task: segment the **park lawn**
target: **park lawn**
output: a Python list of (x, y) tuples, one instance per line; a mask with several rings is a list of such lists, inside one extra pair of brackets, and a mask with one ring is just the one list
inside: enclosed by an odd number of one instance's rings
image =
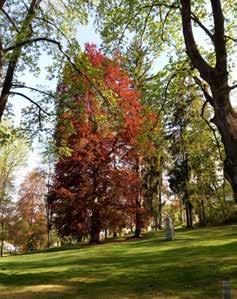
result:
[(237, 225), (211, 228), (191, 230), (179, 230), (176, 234), (176, 240), (171, 242), (166, 241), (162, 232), (147, 235), (143, 239), (118, 242), (63, 251), (47, 252), (11, 257), (6, 257), (0, 260), (0, 298), (16, 298), (20, 299), (29, 298), (113, 298), (197, 298), (201, 299), (210, 298), (221, 298), (221, 281), (229, 278), (233, 294), (237, 288)]

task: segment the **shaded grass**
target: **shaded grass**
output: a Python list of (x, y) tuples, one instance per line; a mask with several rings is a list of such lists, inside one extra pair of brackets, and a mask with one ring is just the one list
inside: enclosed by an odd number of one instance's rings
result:
[(133, 240), (120, 243), (112, 243), (71, 250), (52, 252), (48, 252), (4, 258), (0, 262), (0, 298), (102, 298), (195, 298), (221, 298), (221, 280), (229, 278), (232, 288), (237, 288), (237, 225), (193, 230), (188, 231), (180, 230), (176, 233), (176, 240), (172, 242), (165, 241), (162, 233), (150, 234), (141, 240)]

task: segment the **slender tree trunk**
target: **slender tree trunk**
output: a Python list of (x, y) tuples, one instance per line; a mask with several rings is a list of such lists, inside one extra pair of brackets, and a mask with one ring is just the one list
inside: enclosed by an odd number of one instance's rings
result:
[(100, 236), (101, 226), (99, 217), (99, 213), (98, 208), (96, 208), (92, 211), (91, 222), (90, 239), (90, 243), (95, 243), (95, 244), (100, 242)]
[(158, 219), (158, 212), (156, 211), (155, 210), (153, 214), (154, 222), (154, 226), (156, 231), (157, 231), (159, 226)]
[(179, 218), (181, 226), (183, 223), (183, 207), (181, 199), (180, 201), (179, 199), (180, 203), (180, 211), (179, 209), (180, 217)]
[(205, 206), (203, 198), (200, 203), (201, 217), (201, 222), (200, 224), (202, 227), (206, 226), (206, 221)]
[(162, 228), (162, 171), (160, 174), (159, 182), (159, 186), (158, 201), (158, 229), (161, 230)]
[(189, 218), (190, 228), (193, 228), (193, 208), (191, 203), (189, 201), (188, 203), (189, 214), (190, 220)]
[(134, 237), (138, 238), (139, 236), (140, 238), (142, 226), (142, 222), (141, 205), (141, 197), (140, 190), (138, 190), (138, 192), (136, 200), (136, 213), (135, 218), (136, 216), (135, 221), (136, 221), (135, 224), (135, 232)]
[(134, 237), (138, 238), (139, 236), (140, 238), (142, 226), (142, 219), (140, 211), (137, 211), (136, 214), (136, 225)]
[(52, 214), (51, 206), (49, 204), (48, 199), (46, 199), (46, 214), (47, 230), (47, 248), (50, 248), (51, 246), (51, 226), (52, 228), (51, 219), (51, 215), (52, 217), (51, 212)]
[(4, 242), (4, 220), (3, 215), (2, 213), (1, 226), (1, 243), (0, 256), (3, 257)]

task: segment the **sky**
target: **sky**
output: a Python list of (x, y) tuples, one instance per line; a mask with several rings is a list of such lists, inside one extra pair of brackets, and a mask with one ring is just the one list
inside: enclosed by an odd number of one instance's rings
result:
[[(51, 58), (48, 54), (44, 54), (40, 57), (39, 64), (41, 72), (37, 78), (32, 75), (28, 70), (23, 74), (21, 79), (26, 82), (26, 84), (32, 87), (36, 87), (40, 81), (40, 85), (45, 85), (53, 91), (56, 89), (57, 83), (55, 79), (50, 81), (46, 78), (47, 76), (47, 72), (45, 68), (51, 63)], [(29, 154), (27, 166), (18, 173), (17, 174), (16, 185), (18, 186), (22, 181), (27, 173), (33, 169), (39, 167), (42, 163), (42, 159), (41, 154), (43, 149), (40, 143), (36, 139), (33, 144), (33, 147)], [(82, 25), (78, 26), (77, 35), (77, 39), (82, 48), (86, 42), (97, 44), (95, 45), (100, 46), (101, 41), (100, 37), (98, 33), (96, 33), (92, 18), (87, 26)], [(20, 123), (21, 115), (21, 109), (29, 104), (26, 100), (20, 97), (15, 97), (11, 99), (11, 103), (13, 104), (15, 116), (14, 122), (16, 126)], [(159, 59), (159, 66), (158, 63), (155, 67), (156, 71), (165, 65), (168, 62), (166, 57), (161, 58), (163, 59)], [(205, 40), (203, 34), (197, 31), (195, 35), (196, 39), (199, 43), (204, 44)], [(235, 107), (237, 105), (237, 89), (232, 92), (232, 101)], [(27, 93), (30, 97), (30, 92)], [(237, 71), (235, 72), (237, 75)]]

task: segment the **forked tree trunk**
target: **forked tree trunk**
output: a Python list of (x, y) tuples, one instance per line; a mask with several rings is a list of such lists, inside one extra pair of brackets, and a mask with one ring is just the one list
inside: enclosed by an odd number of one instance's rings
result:
[(230, 94), (231, 88), (228, 83), (228, 70), (227, 61), (226, 40), (223, 11), (221, 4), (221, 0), (210, 0), (214, 25), (214, 33), (208, 30), (207, 27), (198, 20), (199, 25), (202, 29), (204, 28), (214, 45), (216, 62), (215, 67), (209, 65), (205, 59), (200, 53), (193, 34), (192, 24), (193, 14), (191, 10), (191, 0), (181, 0), (181, 7), (183, 34), (187, 53), (193, 65), (199, 72), (202, 79), (208, 83), (208, 88), (201, 82), (196, 80), (201, 87), (206, 100), (213, 107), (214, 113), (214, 117), (212, 121), (216, 126), (221, 136), (225, 151), (226, 157), (224, 163), (224, 173), (226, 178), (231, 184), (234, 194), (235, 202), (237, 202), (237, 114), (232, 107), (230, 101)]

